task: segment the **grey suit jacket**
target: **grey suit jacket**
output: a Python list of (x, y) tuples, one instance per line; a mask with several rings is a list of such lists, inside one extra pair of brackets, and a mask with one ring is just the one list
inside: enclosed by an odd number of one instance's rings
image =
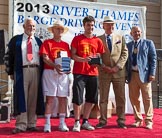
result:
[[(105, 52), (102, 56), (102, 60), (105, 65), (108, 66), (112, 67), (117, 66), (121, 68), (122, 69), (118, 72), (114, 74), (113, 75), (114, 79), (115, 78), (125, 77), (125, 64), (127, 60), (128, 56), (128, 51), (127, 46), (126, 46), (124, 37), (123, 37), (120, 35), (116, 34), (112, 34), (112, 50), (110, 54), (110, 52), (106, 41), (105, 34), (104, 34), (100, 36), (98, 36), (102, 41), (104, 45)], [(102, 79), (110, 77), (110, 74), (105, 72), (100, 69), (102, 68), (99, 68), (99, 77)]]
[[(144, 83), (150, 82), (149, 81), (149, 76), (151, 75), (155, 76), (156, 70), (157, 58), (155, 46), (152, 40), (145, 39), (141, 39), (138, 46), (137, 63), (139, 74), (140, 80)], [(127, 75), (128, 73), (127, 81), (130, 82), (131, 78), (132, 61), (132, 57), (134, 46), (134, 41), (132, 41), (127, 44), (127, 45), (129, 53), (129, 55), (127, 63)]]

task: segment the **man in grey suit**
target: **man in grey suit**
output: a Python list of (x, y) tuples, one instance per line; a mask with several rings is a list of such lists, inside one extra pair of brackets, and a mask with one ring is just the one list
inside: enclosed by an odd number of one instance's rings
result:
[(99, 37), (102, 41), (104, 45), (105, 53), (101, 56), (102, 58), (103, 64), (99, 69), (99, 79), (100, 99), (99, 105), (100, 107), (100, 112), (101, 116), (99, 120), (99, 122), (96, 126), (96, 128), (101, 128), (106, 126), (107, 122), (107, 107), (109, 95), (110, 84), (112, 83), (115, 96), (116, 106), (116, 112), (118, 117), (117, 119), (117, 123), (120, 128), (126, 129), (125, 122), (125, 64), (127, 60), (128, 56), (128, 52), (127, 47), (125, 43), (125, 39), (120, 35), (114, 33), (114, 25), (115, 23), (111, 17), (106, 16), (104, 19), (103, 24), (103, 28), (105, 31), (105, 33)]
[(128, 75), (127, 79), (129, 86), (129, 95), (131, 103), (133, 108), (135, 120), (135, 123), (131, 124), (135, 127), (140, 127), (143, 123), (143, 119), (142, 115), (140, 111), (140, 100), (139, 102), (140, 90), (141, 90), (144, 107), (145, 113), (145, 120), (146, 128), (148, 129), (152, 129), (153, 121), (153, 112), (152, 93), (151, 82), (155, 79), (156, 65), (156, 60), (157, 58), (155, 46), (152, 40), (145, 39), (141, 39), (141, 35), (142, 33), (140, 27), (134, 26), (131, 30), (131, 34), (134, 40), (128, 43), (127, 45), (129, 53), (129, 55), (127, 65), (127, 71)]

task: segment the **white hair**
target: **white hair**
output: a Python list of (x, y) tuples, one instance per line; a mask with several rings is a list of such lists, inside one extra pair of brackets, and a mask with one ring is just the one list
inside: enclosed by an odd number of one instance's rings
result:
[(27, 22), (27, 21), (31, 21), (35, 23), (36, 25), (36, 21), (32, 18), (30, 17), (26, 17), (28, 18), (25, 18), (24, 23), (25, 26)]

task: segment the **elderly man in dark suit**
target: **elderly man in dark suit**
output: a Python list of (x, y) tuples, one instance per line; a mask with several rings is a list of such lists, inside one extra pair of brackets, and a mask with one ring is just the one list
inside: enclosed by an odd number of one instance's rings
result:
[[(8, 63), (8, 74), (14, 81), (14, 115), (16, 115), (16, 128), (11, 132), (14, 134), (26, 131), (26, 130), (33, 131), (37, 131), (36, 124), (37, 117), (36, 116), (36, 112), (39, 114), (44, 114), (43, 94), (41, 92), (41, 87), (38, 87), (40, 83), (40, 74), (41, 70), (40, 69), (42, 61), (43, 60), (40, 60), (38, 52), (39, 52), (39, 48), (41, 44), (42, 43), (40, 39), (34, 36), (35, 31), (36, 29), (36, 25), (35, 21), (31, 18), (27, 18), (24, 22), (23, 29), (24, 27), (24, 33), (19, 35), (14, 36), (9, 42), (8, 51), (7, 53), (9, 58)], [(40, 113), (37, 109), (38, 105), (39, 106)], [(39, 98), (43, 101), (41, 102), (36, 100), (40, 99)]]
[(157, 62), (156, 60), (157, 58), (155, 46), (152, 40), (145, 39), (141, 39), (141, 35), (142, 33), (140, 27), (136, 26), (133, 26), (131, 30), (131, 34), (134, 40), (128, 43), (127, 45), (129, 53), (129, 56), (127, 64), (128, 80), (127, 80), (129, 84), (129, 95), (131, 103), (133, 108), (135, 120), (135, 124), (134, 122), (133, 125), (134, 127), (138, 127), (142, 125), (143, 123), (143, 118), (141, 113), (139, 97), (140, 95), (140, 90), (141, 90), (144, 107), (146, 117), (145, 120), (146, 128), (148, 129), (152, 129), (153, 121), (153, 111), (152, 94), (152, 90), (151, 83), (155, 78), (156, 66)]
[(99, 101), (100, 108), (100, 112), (101, 116), (99, 120), (99, 122), (96, 126), (97, 128), (101, 128), (107, 125), (107, 107), (109, 95), (110, 84), (112, 83), (115, 96), (116, 106), (116, 110), (118, 118), (117, 119), (117, 123), (120, 128), (122, 128), (126, 129), (125, 122), (125, 64), (127, 60), (128, 56), (128, 51), (126, 46), (124, 37), (120, 35), (114, 33), (114, 25), (115, 23), (111, 17), (106, 16), (104, 19), (103, 24), (103, 28), (105, 31), (105, 33), (99, 37), (102, 41), (104, 45), (105, 52), (102, 56), (103, 65), (99, 68), (99, 78), (100, 98), (100, 103)]

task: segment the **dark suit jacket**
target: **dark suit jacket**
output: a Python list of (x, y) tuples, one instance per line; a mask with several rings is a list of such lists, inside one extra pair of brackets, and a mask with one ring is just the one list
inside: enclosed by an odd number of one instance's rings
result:
[[(22, 53), (21, 46), (23, 35), (22, 33), (21, 35), (17, 35), (12, 38), (9, 43), (8, 48), (8, 75), (14, 75), (14, 115), (20, 114), (21, 113), (26, 112), (25, 96), (24, 93), (23, 75), (22, 60)], [(42, 91), (41, 78), (39, 84), (39, 89), (37, 103), (37, 114), (43, 115), (44, 113), (44, 100)], [(40, 76), (41, 76), (43, 68), (42, 63), (43, 65), (43, 61), (41, 58), (40, 60)], [(38, 45), (39, 46), (41, 46), (42, 43), (40, 39), (36, 37), (35, 38)]]

